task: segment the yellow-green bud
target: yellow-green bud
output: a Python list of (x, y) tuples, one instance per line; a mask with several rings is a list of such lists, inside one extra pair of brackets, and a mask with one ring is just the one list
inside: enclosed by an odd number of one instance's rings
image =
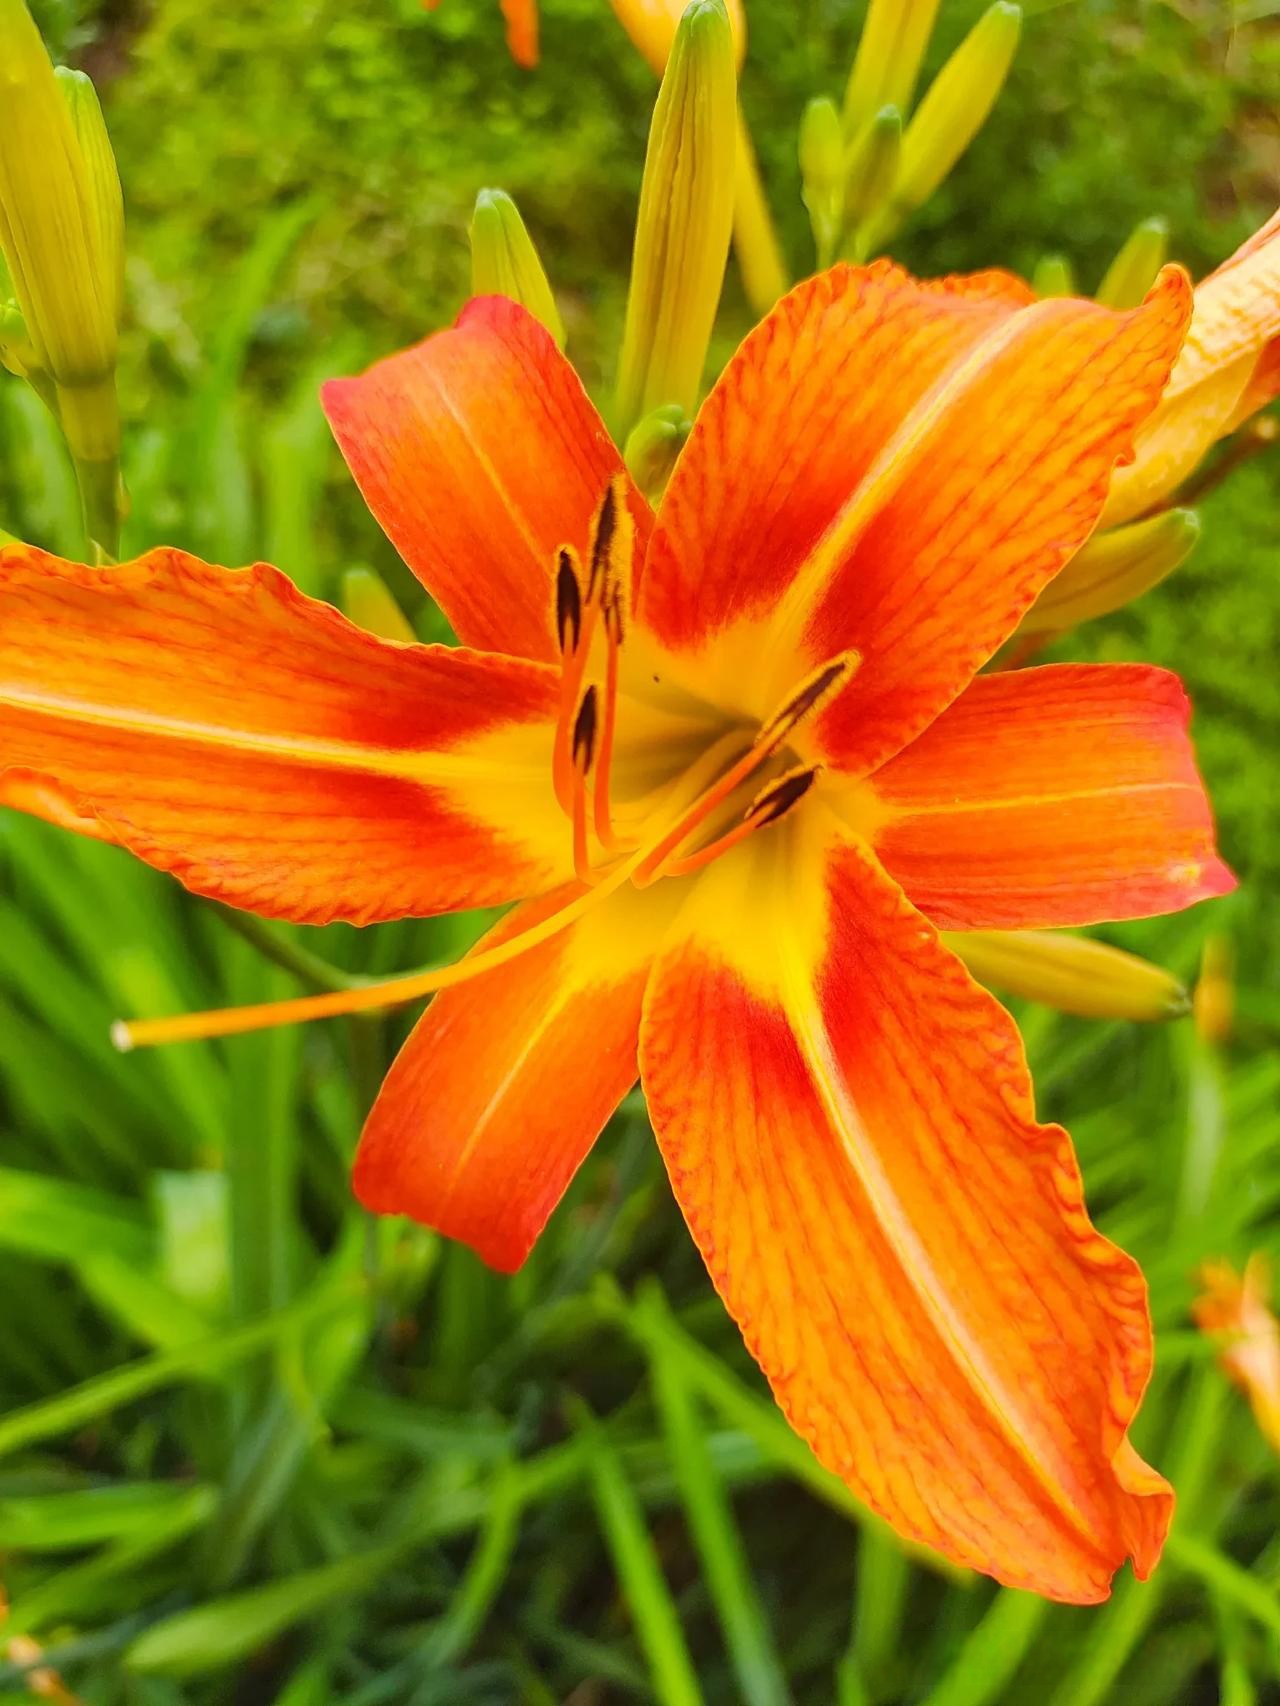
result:
[(114, 293), (107, 306), (118, 326), (123, 306), (124, 278), (124, 213), (123, 196), (118, 170), (95, 87), (86, 73), (59, 66), (54, 74), (70, 114), (83, 161), (87, 203), (94, 222), (102, 268), (104, 289)]
[(1115, 257), (1103, 278), (1096, 294), (1098, 303), (1117, 309), (1131, 308), (1141, 303), (1164, 263), (1167, 255), (1169, 238), (1168, 225), (1162, 218), (1146, 219), (1137, 226)]
[(950, 172), (985, 121), (1001, 91), (1015, 53), (1021, 26), (1021, 9), (1007, 0), (997, 0), (976, 24), (939, 73), (922, 100), (904, 134), (900, 168), (891, 204), (869, 232), (871, 246), (879, 247), (905, 217), (925, 203)]
[(628, 435), (624, 451), (626, 465), (637, 485), (652, 503), (657, 503), (693, 423), (679, 404), (663, 405), (645, 416)]
[(835, 254), (843, 223), (845, 186), (845, 140), (840, 118), (834, 102), (825, 97), (815, 97), (806, 105), (799, 131), (799, 162), (801, 171), (803, 199), (809, 212), (820, 268), (829, 265)]
[(737, 96), (733, 40), (723, 0), (693, 0), (680, 21), (653, 115), (642, 184), (618, 381), (617, 424), (624, 437), (641, 416), (665, 403), (677, 402), (690, 414), (695, 407), (712, 326), (720, 298), (733, 218), (737, 137)]
[(544, 268), (513, 199), (501, 190), (483, 189), (477, 197), (470, 229), (473, 295), (500, 294), (518, 303), (545, 326), (561, 349), (565, 340), (564, 328)]
[(1054, 931), (949, 932), (944, 938), (978, 981), (997, 990), (1038, 1002), (1071, 1014), (1093, 1018), (1152, 1022), (1184, 1017), (1190, 1010), (1190, 999), (1184, 986), (1169, 972), (1134, 955), (1085, 937)]
[(339, 592), (340, 607), (350, 620), (368, 632), (386, 640), (415, 644), (418, 637), (381, 576), (368, 568), (354, 568), (344, 572), (341, 578)]
[(934, 27), (939, 0), (871, 0), (845, 96), (844, 113), (845, 127), (851, 137), (861, 130), (879, 109), (891, 105), (905, 113), (912, 101), (921, 63)]
[(852, 232), (851, 259), (865, 259), (863, 232), (891, 196), (900, 166), (902, 138), (902, 122), (899, 108), (887, 105), (880, 110), (862, 130), (849, 149), (847, 160), (846, 203), (846, 222)]
[(1070, 259), (1060, 254), (1049, 254), (1041, 257), (1034, 270), (1031, 280), (1032, 287), (1040, 298), (1065, 297), (1077, 294), (1076, 279)]
[(1200, 525), (1196, 512), (1182, 508), (1094, 535), (1050, 582), (1021, 621), (1019, 635), (1055, 633), (1122, 608), (1158, 584), (1187, 558), (1199, 537)]
[(1203, 946), (1200, 970), (1193, 997), (1193, 1007), (1196, 1030), (1201, 1040), (1211, 1043), (1223, 1043), (1229, 1040), (1233, 1029), (1235, 1012), (1234, 957), (1233, 944), (1228, 937), (1215, 933), (1207, 937)]
[(41, 40), (22, 0), (0, 0), (0, 241), (37, 358), (60, 388), (93, 388), (112, 375), (116, 358), (119, 256), (105, 257), (99, 206), (73, 119)]

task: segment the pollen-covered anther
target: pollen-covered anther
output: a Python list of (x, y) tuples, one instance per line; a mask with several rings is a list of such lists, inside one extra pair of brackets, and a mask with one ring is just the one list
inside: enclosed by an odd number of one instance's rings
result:
[(776, 779), (759, 792), (746, 811), (745, 818), (752, 828), (758, 828), (776, 821), (792, 809), (808, 792), (821, 772), (822, 765), (799, 766)]
[(576, 554), (570, 546), (563, 546), (559, 551), (556, 583), (555, 622), (558, 648), (562, 656), (576, 654), (582, 638), (582, 601), (580, 567)]
[(572, 758), (576, 770), (584, 776), (590, 771), (594, 756), (597, 726), (597, 688), (593, 683), (583, 695), (573, 726), (572, 743)]
[(756, 745), (766, 752), (774, 752), (797, 728), (830, 702), (849, 681), (861, 663), (861, 654), (852, 649), (835, 656), (816, 669), (793, 693), (782, 707), (763, 726)]
[(773, 780), (759, 792), (746, 809), (740, 822), (705, 846), (682, 858), (667, 860), (656, 873), (667, 878), (690, 875), (706, 867), (759, 830), (781, 818), (803, 799), (819, 775), (822, 766), (799, 766)]

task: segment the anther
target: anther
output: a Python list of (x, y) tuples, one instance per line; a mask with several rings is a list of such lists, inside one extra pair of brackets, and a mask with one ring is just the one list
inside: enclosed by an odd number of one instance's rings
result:
[(794, 769), (773, 782), (759, 793), (748, 808), (745, 817), (757, 828), (774, 822), (792, 809), (807, 793), (819, 775), (822, 767), (815, 765)]
[(589, 772), (594, 754), (597, 723), (597, 688), (592, 684), (583, 696), (574, 724), (571, 749), (574, 766), (584, 776)]
[(558, 555), (558, 568), (556, 584), (556, 631), (560, 653), (576, 652), (580, 643), (582, 628), (582, 598), (576, 556), (570, 547), (562, 547)]
[(811, 716), (849, 681), (861, 661), (860, 653), (850, 649), (830, 660), (810, 675), (762, 729), (756, 745), (770, 752), (775, 751), (800, 723)]
[(591, 544), (590, 577), (588, 588), (588, 600), (595, 599), (601, 581), (607, 586), (613, 541), (617, 525), (618, 499), (615, 483), (612, 479), (606, 488), (594, 520)]

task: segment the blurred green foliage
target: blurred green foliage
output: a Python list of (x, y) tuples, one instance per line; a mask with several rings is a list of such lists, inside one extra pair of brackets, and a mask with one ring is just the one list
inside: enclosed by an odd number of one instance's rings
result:
[[(1242, 893), (1197, 914), (1111, 933), (1190, 976), (1208, 927), (1231, 933), (1240, 958), (1240, 1031), (1225, 1052), (1180, 1027), (1142, 1031), (1020, 1010), (1045, 1113), (1071, 1121), (1096, 1210), (1148, 1270), (1162, 1350), (1137, 1441), (1178, 1483), (1181, 1513), (1165, 1566), (1147, 1587), (1125, 1578), (1105, 1610), (1069, 1611), (921, 1566), (861, 1517), (781, 1420), (712, 1293), (676, 1213), (638, 1100), (627, 1102), (522, 1274), (500, 1280), (460, 1249), (353, 1209), (346, 1174), (362, 1111), (405, 1021), (364, 1021), (121, 1058), (106, 1043), (111, 1017), (283, 995), (299, 987), (217, 912), (119, 854), (7, 814), (0, 818), (0, 1556), (10, 1635), (32, 1633), (89, 1706), (662, 1700), (1084, 1706), (1267, 1702), (1280, 1694), (1280, 1485), (1275, 1462), (1187, 1322), (1196, 1261), (1280, 1244), (1278, 929), (1263, 900), (1278, 876), (1277, 466), (1243, 468), (1205, 506), (1206, 536), (1189, 565), (1135, 607), (1059, 644), (1060, 656), (1145, 657), (1180, 670), (1197, 703), (1196, 733)], [(101, 82), (129, 200), (131, 308), (124, 372), (132, 549), (167, 540), (231, 563), (267, 556), (321, 597), (358, 561), (391, 577), (425, 638), (443, 629), (360, 505), (319, 416), (315, 386), (445, 322), (466, 293), (465, 224), (476, 189), (494, 182), (515, 193), (559, 289), (575, 360), (599, 385), (616, 344), (652, 81), (601, 0), (545, 0), (543, 67), (530, 76), (507, 62), (496, 3), (312, 0), (211, 8), (205, 0), (49, 0), (35, 11), (55, 46)], [(1223, 1), (1033, 4), (1012, 81), (988, 128), (899, 248), (924, 273), (1069, 255), (1090, 285), (1138, 219), (1159, 212), (1195, 271), (1217, 261), (1280, 200), (1280, 36)], [(795, 159), (795, 124), (812, 93), (840, 94), (862, 9), (848, 0), (755, 0), (744, 96), (795, 269), (811, 265)], [(73, 484), (60, 446), (37, 406), (13, 383), (0, 389), (0, 523), (71, 556), (80, 552)], [(275, 934), (374, 972), (458, 951), (474, 921)], [(981, 8), (948, 0), (929, 61), (938, 65)], [(718, 356), (747, 322), (732, 278)], [(28, 1698), (19, 1668), (0, 1659), (0, 1703)]]

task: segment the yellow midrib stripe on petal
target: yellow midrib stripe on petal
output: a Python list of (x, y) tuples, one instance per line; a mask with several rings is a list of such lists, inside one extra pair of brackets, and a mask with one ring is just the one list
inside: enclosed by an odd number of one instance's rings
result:
[(769, 627), (780, 652), (797, 645), (804, 626), (840, 564), (846, 559), (858, 538), (911, 473), (935, 428), (956, 403), (978, 382), (994, 360), (1044, 322), (1063, 318), (1063, 302), (1050, 299), (1013, 311), (986, 334), (921, 397), (880, 450), (858, 486), (828, 526), (780, 600)]
[[(33, 692), (11, 686), (0, 688), (0, 705), (36, 712), (58, 721), (117, 729), (123, 732), (148, 733), (180, 741), (295, 760), (309, 764), (392, 776), (424, 784), (468, 779), (505, 780), (514, 774), (539, 775), (547, 771), (550, 753), (540, 759), (530, 754), (524, 763), (496, 751), (482, 759), (464, 748), (428, 751), (394, 749), (339, 740), (233, 729), (140, 710), (124, 711), (49, 692)], [(480, 728), (472, 740), (503, 731)]]
[(816, 1094), (902, 1274), (964, 1378), (983, 1402), (983, 1408), (1031, 1471), (1036, 1484), (1074, 1532), (1100, 1554), (1107, 1544), (1081, 1511), (1056, 1468), (1032, 1450), (1028, 1442), (1038, 1436), (1032, 1419), (1023, 1414), (1018, 1394), (1008, 1389), (962, 1315), (951, 1301), (924, 1244), (903, 1207), (860, 1117), (841, 1068), (814, 993), (813, 972), (791, 931), (783, 927), (776, 934), (778, 993)]

